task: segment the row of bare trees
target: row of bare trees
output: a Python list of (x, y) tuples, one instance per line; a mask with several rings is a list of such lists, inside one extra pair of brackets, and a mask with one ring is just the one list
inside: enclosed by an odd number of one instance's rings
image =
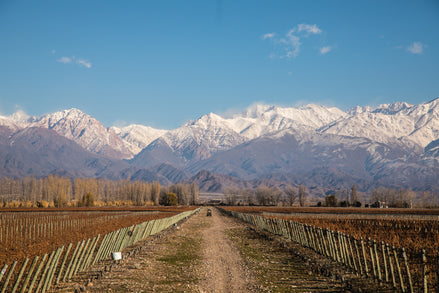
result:
[(385, 187), (380, 187), (373, 189), (369, 195), (358, 191), (357, 186), (353, 184), (352, 188), (339, 190), (326, 196), (322, 202), (318, 202), (316, 198), (308, 200), (306, 187), (300, 184), (297, 188), (290, 185), (283, 188), (262, 186), (252, 189), (227, 188), (224, 192), (224, 203), (228, 205), (273, 205), (296, 206), (304, 206), (307, 204), (317, 204), (317, 206), (338, 207), (359, 207), (363, 206), (380, 207), (391, 207), (408, 208), (412, 207), (427, 208), (439, 207), (439, 194), (430, 191), (416, 192), (406, 189), (397, 189)]
[[(4, 178), (0, 177), (0, 205), (6, 206), (10, 202), (26, 203), (26, 206), (39, 206), (37, 205), (50, 206), (61, 207), (84, 203), (84, 199), (90, 202), (91, 197), (95, 203), (106, 204), (112, 204), (157, 205), (163, 202), (164, 194), (171, 192), (175, 193), (178, 198), (178, 203), (183, 205), (194, 204), (198, 203), (199, 190), (197, 184), (178, 184), (162, 187), (159, 182), (153, 182), (122, 180), (109, 180), (90, 178), (79, 178), (73, 179), (57, 176), (50, 175), (44, 178), (28, 177), (18, 179)], [(83, 198), (87, 195), (87, 199)]]
[(177, 200), (179, 205), (195, 205), (198, 203), (199, 199), (199, 187), (194, 183), (190, 184), (186, 184), (178, 183), (179, 184), (174, 184), (163, 188), (162, 197), (162, 202), (165, 202), (165, 199), (163, 199), (163, 196), (169, 195), (169, 193), (173, 193), (177, 196)]
[(324, 205), (328, 207), (337, 207), (335, 206), (347, 207), (351, 206), (356, 207), (361, 207), (362, 205), (361, 199), (359, 197), (357, 187), (356, 185), (353, 185), (351, 189), (347, 189), (341, 190), (333, 194), (326, 196), (325, 200)]
[(305, 186), (299, 184), (299, 187), (287, 186), (283, 189), (276, 187), (260, 186), (255, 189), (226, 188), (224, 192), (224, 202), (228, 205), (235, 205), (239, 204), (246, 205), (273, 205), (275, 206), (280, 204), (293, 206), (297, 203), (301, 206), (305, 206), (307, 194)]
[(439, 207), (439, 195), (437, 192), (427, 191), (423, 191), (417, 193), (411, 190), (403, 189), (396, 189), (392, 188), (380, 187), (381, 188), (374, 189), (371, 194), (371, 202), (385, 202), (387, 206), (392, 207), (414, 207), (431, 208), (435, 208)]
[(358, 193), (356, 185), (353, 185), (351, 190), (347, 189), (334, 195), (325, 197), (325, 206), (354, 206), (359, 207), (363, 205), (367, 206), (376, 207), (413, 208), (411, 207), (426, 208), (433, 208), (439, 206), (439, 194), (429, 191), (416, 192), (408, 189), (398, 189), (386, 187), (379, 187), (372, 190), (368, 199), (365, 195), (362, 199)]

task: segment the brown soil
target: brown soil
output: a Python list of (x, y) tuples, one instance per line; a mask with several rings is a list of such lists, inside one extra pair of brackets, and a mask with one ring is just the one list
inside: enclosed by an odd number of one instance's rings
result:
[(75, 277), (71, 283), (66, 283), (54, 288), (52, 292), (73, 292), (77, 291), (98, 292), (345, 292), (353, 286), (364, 288), (362, 292), (373, 292), (364, 290), (365, 282), (359, 284), (351, 274), (338, 273), (346, 270), (310, 251), (277, 237), (255, 229), (237, 220), (223, 215), (218, 210), (213, 209), (212, 217), (206, 217), (206, 208), (178, 225), (164, 231), (123, 251), (123, 260), (118, 263), (108, 260)]
[[(128, 214), (125, 216), (105, 222), (98, 222), (78, 228), (79, 229), (66, 231), (65, 230), (55, 231), (50, 235), (31, 238), (26, 238), (26, 234), (22, 236), (17, 236), (12, 240), (0, 242), (0, 265), (6, 264), (10, 265), (14, 259), (20, 263), (26, 258), (32, 258), (37, 255), (41, 256), (46, 253), (49, 253), (61, 246), (66, 246), (70, 243), (74, 244), (85, 239), (92, 238), (99, 234), (102, 235), (118, 229), (151, 220), (169, 217), (178, 213), (175, 212), (157, 212), (159, 213), (140, 215), (132, 215)], [(72, 218), (77, 216), (75, 212), (71, 212)], [(84, 217), (88, 215), (81, 215)]]
[(243, 212), (248, 213), (260, 213), (264, 212), (281, 213), (306, 213), (329, 214), (366, 214), (407, 215), (439, 215), (439, 209), (431, 209), (409, 208), (388, 208), (384, 209), (376, 208), (355, 208), (351, 207), (347, 208), (341, 207), (292, 207), (258, 206), (229, 206), (224, 208), (231, 211)]
[(118, 212), (129, 211), (133, 212), (140, 211), (148, 211), (171, 212), (181, 212), (191, 210), (197, 207), (192, 206), (104, 206), (102, 207), (79, 207), (47, 208), (0, 208), (0, 213), (15, 212), (74, 212), (78, 211), (85, 212), (95, 211), (108, 212)]
[[(178, 213), (196, 208), (192, 206), (181, 206), (175, 207), (157, 206), (135, 207), (125, 206), (123, 207), (83, 207), (79, 208), (75, 207), (57, 208), (0, 208), (0, 267), (4, 264), (10, 265), (16, 259), (20, 264), (26, 258), (30, 259), (36, 256), (41, 256), (46, 253), (49, 253), (61, 246), (66, 246), (70, 243), (76, 244), (79, 241), (97, 236), (98, 234), (102, 235), (118, 229), (151, 220), (169, 217)], [(88, 224), (68, 229), (56, 229), (65, 221), (67, 215), (69, 220), (80, 219), (88, 219)], [(42, 235), (35, 235), (36, 226), (41, 223), (52, 224), (59, 224), (49, 233)], [(17, 229), (12, 238), (9, 231), (9, 238), (6, 237), (6, 228), (10, 231)], [(25, 223), (26, 227), (20, 223)], [(114, 217), (116, 214), (121, 216)]]

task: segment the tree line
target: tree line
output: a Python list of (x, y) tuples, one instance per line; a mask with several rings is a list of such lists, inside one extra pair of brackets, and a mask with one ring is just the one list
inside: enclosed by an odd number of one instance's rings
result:
[[(199, 203), (199, 188), (195, 183), (189, 184), (178, 183), (162, 187), (159, 182), (134, 181), (126, 180), (111, 180), (91, 178), (68, 178), (60, 176), (50, 175), (43, 178), (37, 178), (33, 176), (17, 179), (0, 177), (0, 207), (56, 207), (77, 206), (134, 205), (138, 206), (151, 205), (194, 205)], [(288, 184), (282, 188), (275, 187), (261, 186), (254, 189), (224, 188), (223, 203), (230, 205), (270, 205), (299, 206), (312, 205), (333, 207), (337, 206), (346, 207), (350, 206), (357, 207), (365, 206), (382, 207), (439, 207), (439, 194), (428, 191), (416, 193), (410, 190), (381, 187), (373, 189), (369, 196), (359, 192), (355, 184), (349, 189), (340, 190), (329, 194), (320, 202), (310, 199), (305, 186), (300, 184), (297, 188)]]
[(224, 203), (228, 205), (270, 205), (275, 206), (280, 205), (288, 205), (292, 206), (297, 203), (301, 206), (305, 206), (307, 197), (306, 187), (303, 184), (296, 188), (292, 186), (287, 186), (283, 189), (261, 185), (255, 189), (226, 188), (224, 191)]
[(176, 198), (171, 204), (190, 205), (198, 204), (199, 188), (195, 183), (189, 184), (175, 184), (167, 186), (161, 186), (159, 182), (133, 181), (127, 180), (110, 180), (90, 178), (77, 178), (73, 179), (60, 176), (50, 175), (43, 178), (37, 178), (33, 176), (18, 179), (14, 179), (5, 177), (0, 177), (0, 205), (4, 207), (11, 206), (22, 206), (31, 207), (35, 206), (46, 207), (51, 206), (55, 207), (105, 205), (134, 205), (138, 206), (149, 205), (169, 204), (168, 199), (170, 193), (174, 194)]
[(398, 189), (386, 187), (380, 187), (373, 189), (369, 195), (358, 191), (357, 186), (353, 185), (351, 189), (346, 189), (330, 192), (320, 201), (315, 198), (310, 198), (304, 185), (299, 185), (298, 188), (288, 185), (281, 188), (264, 186), (260, 186), (255, 189), (225, 188), (223, 196), (223, 202), (227, 205), (249, 205), (276, 206), (280, 205), (285, 206), (303, 206), (308, 205), (315, 206), (338, 207), (385, 207), (408, 208), (412, 207), (427, 208), (432, 208), (439, 207), (439, 194), (430, 191), (416, 192), (406, 189)]
[(359, 207), (363, 206), (367, 207), (384, 208), (410, 208), (414, 207), (421, 208), (435, 208), (439, 207), (439, 194), (429, 191), (416, 192), (408, 189), (384, 187), (377, 187), (371, 191), (368, 198), (366, 195), (360, 196), (356, 185), (353, 185), (351, 189), (346, 189), (331, 195), (326, 196), (324, 205), (332, 207), (338, 206), (343, 207)]

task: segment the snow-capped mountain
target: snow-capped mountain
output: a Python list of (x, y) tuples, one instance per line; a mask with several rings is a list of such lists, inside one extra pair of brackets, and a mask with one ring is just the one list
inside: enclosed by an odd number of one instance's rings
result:
[(408, 146), (419, 151), (432, 141), (439, 138), (439, 125), (437, 100), (415, 106), (405, 103), (384, 104), (374, 108), (368, 106), (355, 108), (346, 113), (335, 107), (331, 108), (312, 104), (296, 108), (265, 105), (255, 105), (250, 107), (243, 112), (229, 117), (224, 117), (211, 113), (194, 121), (190, 121), (176, 129), (168, 131), (159, 130), (133, 125), (121, 129), (113, 128), (118, 135), (129, 145), (133, 154), (138, 154), (142, 148), (146, 148), (155, 138), (161, 138), (176, 155), (186, 161), (206, 159), (218, 151), (225, 151), (243, 143), (259, 137), (287, 129), (298, 129), (345, 136), (369, 138), (373, 141), (385, 143), (391, 143), (397, 140), (402, 141)]
[[(194, 121), (190, 121), (179, 128), (167, 132), (160, 137), (175, 153), (185, 161), (198, 160), (206, 159), (216, 152), (228, 150), (243, 143), (264, 135), (291, 128), (304, 128), (311, 131), (322, 126), (347, 116), (347, 114), (336, 108), (327, 108), (322, 106), (310, 105), (298, 108), (284, 108), (275, 106), (261, 105), (256, 105), (249, 108), (241, 114), (236, 114), (229, 118), (224, 118), (216, 114), (211, 113), (200, 118)], [(145, 151), (141, 155), (150, 156)]]
[(368, 106), (362, 106), (364, 107), (358, 106), (355, 107), (347, 111), (347, 113), (351, 116), (352, 116), (366, 112), (371, 112), (373, 110), (372, 107)]
[(133, 155), (137, 154), (143, 149), (147, 147), (150, 143), (163, 135), (168, 132), (167, 130), (157, 129), (152, 128), (152, 127), (135, 124), (124, 127), (118, 127), (114, 126), (110, 128), (125, 142), (127, 147)]
[(47, 176), (51, 174), (69, 177), (96, 177), (114, 179), (126, 178), (128, 174), (134, 174), (138, 169), (123, 161), (110, 158), (87, 151), (75, 142), (61, 135), (50, 129), (39, 127), (29, 127), (23, 128), (15, 132), (4, 126), (0, 126), (0, 175), (8, 177), (41, 176)]
[[(404, 103), (383, 104), (375, 108), (367, 106), (354, 108), (345, 113), (341, 109), (314, 105), (309, 105), (295, 108), (264, 105), (251, 106), (241, 113), (223, 117), (212, 112), (173, 130), (162, 130), (140, 125), (106, 128), (96, 119), (76, 109), (62, 111), (38, 117), (29, 117), (21, 111), (9, 116), (0, 116), (1, 133), (11, 146), (4, 145), (2, 152), (14, 152), (14, 156), (20, 158), (19, 151), (13, 147), (14, 135), (20, 132), (20, 138), (36, 131), (27, 132), (26, 129), (47, 128), (77, 144), (87, 151), (114, 160), (128, 159), (136, 175), (133, 179), (157, 178), (164, 182), (175, 180), (179, 176), (169, 176), (165, 174), (182, 174), (187, 171), (194, 173), (206, 170), (233, 176), (247, 180), (280, 178), (293, 184), (308, 184), (346, 187), (355, 183), (365, 190), (381, 185), (420, 189), (425, 188), (439, 191), (439, 142), (439, 98), (416, 106)], [(8, 167), (3, 173), (22, 174), (14, 171), (7, 154), (0, 153)], [(59, 140), (50, 132), (37, 132), (51, 137), (44, 141)], [(42, 160), (38, 159), (35, 164), (30, 164), (27, 170), (34, 170)], [(57, 169), (56, 160), (52, 158), (53, 170)], [(162, 177), (153, 176), (158, 169)], [(120, 176), (126, 178), (131, 171)], [(112, 171), (112, 177), (119, 176)], [(107, 167), (100, 164), (99, 169)], [(35, 154), (41, 153), (39, 148)], [(57, 167), (64, 169), (65, 165)]]
[(330, 108), (311, 104), (297, 108), (290, 107), (284, 108), (276, 106), (258, 105), (253, 106), (247, 109), (244, 113), (236, 115), (227, 120), (234, 130), (248, 139), (252, 139), (271, 133), (290, 128), (301, 128), (316, 129), (347, 116), (347, 114), (338, 108)]
[(245, 138), (243, 137), (233, 129), (227, 120), (215, 114), (211, 113), (203, 116), (195, 121), (190, 121), (178, 128), (170, 131), (161, 137), (177, 154), (186, 160), (198, 160), (210, 157), (212, 153), (229, 149), (244, 142)]
[(0, 126), (4, 126), (13, 131), (16, 131), (22, 128), (17, 122), (12, 119), (10, 118), (12, 117), (2, 116), (0, 114)]
[(29, 126), (46, 128), (51, 129), (63, 136), (74, 141), (87, 150), (96, 153), (104, 155), (109, 157), (122, 159), (131, 157), (132, 155), (126, 144), (112, 129), (104, 127), (98, 120), (83, 112), (74, 108), (73, 109), (61, 111), (45, 115), (41, 117), (35, 117), (28, 119)]
[(439, 138), (439, 98), (434, 100), (417, 105), (412, 105), (405, 103), (398, 103), (381, 105), (375, 109), (362, 109), (363, 111), (356, 109), (352, 111), (353, 115), (322, 127), (320, 132), (355, 137), (364, 137), (379, 142), (389, 143), (395, 140), (399, 140), (404, 142), (408, 145), (417, 146), (423, 148), (429, 144), (430, 142)]

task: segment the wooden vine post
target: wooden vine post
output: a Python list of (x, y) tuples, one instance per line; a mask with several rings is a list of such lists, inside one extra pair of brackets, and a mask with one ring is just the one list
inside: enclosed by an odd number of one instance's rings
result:
[(429, 292), (428, 291), (427, 274), (426, 262), (427, 264), (426, 252), (424, 248), (422, 251), (421, 262), (422, 260), (422, 291), (425, 293)]
[(410, 292), (413, 293), (413, 287), (411, 277), (410, 270), (408, 265), (407, 256), (404, 248), (402, 248), (402, 252), (404, 263), (406, 270), (408, 279), (409, 287)]
[(394, 255), (396, 267), (400, 281), (400, 286), (401, 290), (403, 293), (406, 292), (405, 289), (403, 280), (402, 275), (401, 269), (399, 263), (396, 248), (393, 246), (392, 248)]
[(361, 236), (360, 240), (361, 240), (362, 251), (363, 257), (365, 268), (365, 273), (368, 278), (369, 274), (367, 262), (365, 249), (364, 244), (363, 238)]

